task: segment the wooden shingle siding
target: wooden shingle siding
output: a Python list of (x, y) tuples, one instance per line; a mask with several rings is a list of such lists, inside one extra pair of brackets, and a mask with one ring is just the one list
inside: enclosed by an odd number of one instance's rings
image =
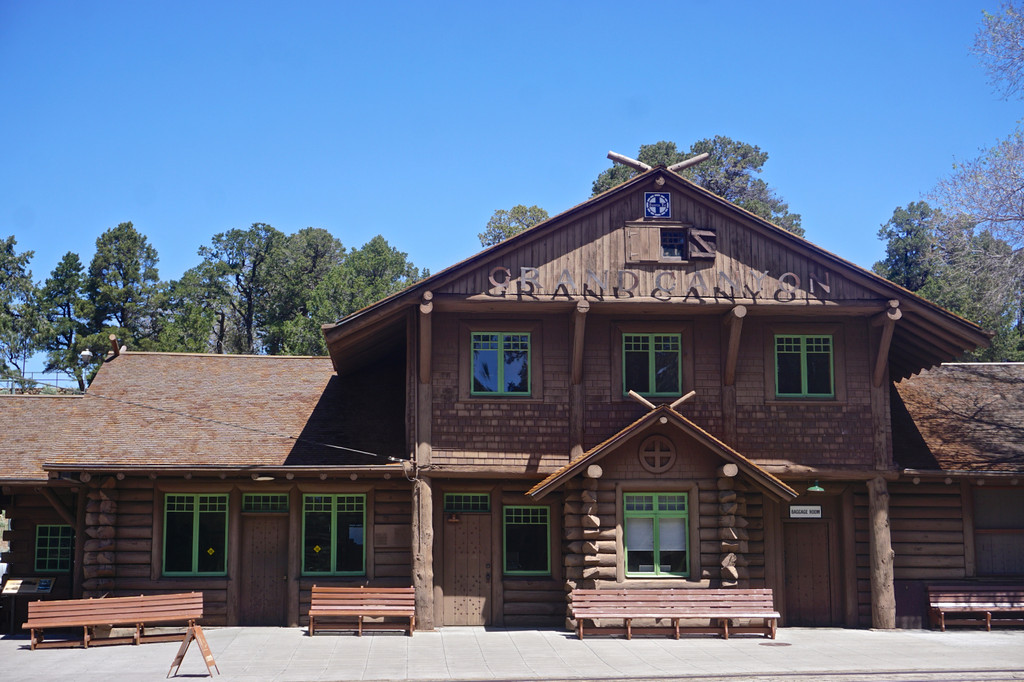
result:
[[(581, 294), (588, 268), (600, 275), (607, 269), (611, 280), (619, 268), (635, 271), (640, 279), (636, 294), (649, 297), (656, 286), (656, 274), (665, 264), (626, 262), (626, 230), (658, 230), (658, 222), (634, 223), (642, 213), (642, 192), (631, 192), (613, 203), (580, 216), (576, 220), (545, 236), (533, 239), (490, 260), (482, 260), (478, 266), (439, 288), (439, 293), (472, 296), (487, 292), (491, 287), (487, 278), (494, 267), (508, 268), (515, 279), (523, 267), (537, 268), (545, 288), (539, 293), (550, 297), (563, 270), (569, 269)], [(752, 299), (751, 289), (764, 288), (753, 303), (772, 297), (780, 289), (779, 276), (789, 271), (800, 277), (801, 289), (809, 287), (809, 279), (813, 274), (832, 288), (830, 293), (815, 292), (835, 300), (875, 299), (874, 294), (842, 277), (833, 269), (824, 269), (811, 254), (799, 254), (792, 245), (773, 234), (756, 231), (681, 191), (673, 193), (673, 222), (715, 232), (717, 237), (717, 254), (713, 261), (693, 260), (681, 266), (677, 263), (671, 269), (681, 271), (687, 286), (696, 272), (700, 274), (710, 291), (705, 301), (727, 302)], [(759, 284), (751, 274), (751, 269), (768, 273)], [(681, 282), (672, 297), (683, 297), (687, 294)], [(734, 293), (725, 281), (726, 277), (741, 288)], [(723, 291), (714, 292), (715, 282), (723, 281)]]

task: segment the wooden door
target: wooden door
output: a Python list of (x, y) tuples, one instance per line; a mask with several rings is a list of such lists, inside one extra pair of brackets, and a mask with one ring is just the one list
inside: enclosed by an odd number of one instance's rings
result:
[(457, 515), (458, 522), (445, 522), (443, 529), (443, 625), (486, 625), (490, 623), (490, 601), (493, 575), (491, 549), (491, 515), (487, 513), (462, 513)]
[(833, 584), (831, 571), (833, 550), (829, 526), (826, 521), (814, 522), (796, 522), (784, 524), (785, 606), (785, 626), (830, 626), (835, 624)]
[(239, 612), (241, 625), (283, 626), (287, 624), (287, 598), (288, 516), (283, 514), (245, 514), (242, 519), (242, 526), (239, 598), (241, 602)]

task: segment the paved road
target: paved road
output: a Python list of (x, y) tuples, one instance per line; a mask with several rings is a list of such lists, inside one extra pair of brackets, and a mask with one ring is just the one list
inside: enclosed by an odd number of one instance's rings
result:
[[(944, 633), (918, 630), (889, 631), (783, 628), (775, 641), (754, 637), (721, 638), (693, 636), (679, 640), (649, 637), (631, 639), (596, 637), (580, 641), (567, 631), (452, 628), (406, 636), (399, 633), (369, 634), (361, 638), (346, 634), (323, 634), (309, 639), (301, 629), (230, 627), (205, 630), (223, 682), (245, 681), (430, 680), (712, 680), (716, 682), (784, 680), (845, 682), (943, 680), (1024, 680), (1024, 630), (957, 630)], [(179, 644), (172, 643), (29, 651), (25, 637), (0, 639), (0, 681), (73, 680), (77, 682), (123, 682), (165, 679)], [(207, 674), (202, 658), (193, 644), (177, 676), (193, 678)]]

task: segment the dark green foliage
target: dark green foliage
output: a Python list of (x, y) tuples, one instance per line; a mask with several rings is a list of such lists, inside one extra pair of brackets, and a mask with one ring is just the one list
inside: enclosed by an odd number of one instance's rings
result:
[[(661, 141), (654, 144), (641, 146), (636, 159), (653, 167), (668, 166), (703, 153), (709, 153), (709, 159), (680, 172), (682, 176), (744, 209), (799, 236), (804, 235), (799, 214), (790, 213), (787, 204), (758, 176), (769, 157), (757, 147), (723, 136), (717, 136), (711, 139), (703, 139), (693, 143), (687, 153), (679, 153), (674, 142)], [(635, 176), (638, 171), (616, 164), (600, 174), (593, 184), (593, 195), (599, 194)]]
[(482, 246), (487, 247), (505, 240), (549, 218), (547, 211), (535, 205), (529, 207), (520, 204), (507, 211), (502, 209), (496, 210), (487, 224), (483, 233), (477, 234)]
[(26, 382), (22, 379), (25, 365), (33, 353), (42, 348), (46, 322), (39, 314), (38, 300), (39, 292), (33, 281), (28, 265), (33, 255), (31, 251), (17, 253), (15, 237), (11, 236), (0, 241), (0, 379), (14, 379), (20, 388), (25, 388)]
[(872, 267), (876, 273), (995, 333), (991, 347), (967, 354), (964, 359), (979, 361), (1024, 361), (1024, 336), (1022, 332), (1022, 296), (1024, 292), (1024, 262), (1006, 241), (995, 237), (989, 230), (978, 230), (974, 222), (964, 216), (951, 218), (924, 202), (912, 202), (905, 208), (896, 208), (892, 217), (879, 231), (879, 238), (886, 241), (886, 258)]
[(141, 233), (136, 230), (131, 222), (125, 222), (104, 232), (96, 241), (96, 252), (90, 264), (85, 285), (86, 294), (91, 304), (90, 332), (101, 335), (114, 332), (122, 342), (136, 350), (151, 347), (159, 332), (160, 317), (165, 291), (159, 280), (157, 267), (158, 257), (156, 250)]
[[(85, 277), (84, 268), (77, 254), (68, 251), (44, 283), (40, 301), (41, 312), (49, 324), (49, 333), (44, 341), (47, 354), (44, 372), (61, 372), (75, 379), (80, 391), (85, 389), (85, 367), (79, 355), (85, 348), (84, 340), (89, 334), (89, 322), (92, 316), (92, 304), (85, 297)], [(98, 350), (92, 351), (99, 356)]]

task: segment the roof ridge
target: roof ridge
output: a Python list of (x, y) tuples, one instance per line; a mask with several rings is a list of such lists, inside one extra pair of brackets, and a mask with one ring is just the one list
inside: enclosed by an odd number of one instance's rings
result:
[(318, 359), (329, 360), (331, 356), (325, 355), (290, 355), (250, 354), (209, 353), (189, 352), (171, 352), (149, 351), (123, 351), (118, 355), (136, 355), (169, 356), (199, 357), (214, 358), (285, 359)]

